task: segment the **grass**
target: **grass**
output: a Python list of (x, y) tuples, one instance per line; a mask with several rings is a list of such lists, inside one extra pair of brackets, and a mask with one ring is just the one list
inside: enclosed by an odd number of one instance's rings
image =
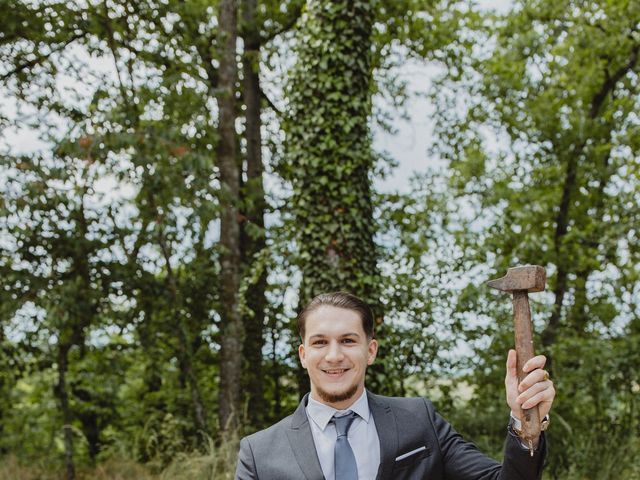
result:
[[(145, 467), (131, 460), (123, 459), (111, 459), (93, 469), (79, 468), (76, 476), (77, 480), (162, 480), (162, 476), (154, 475)], [(0, 478), (16, 480), (64, 480), (64, 473), (62, 468), (33, 464), (26, 465), (13, 455), (9, 455), (0, 459)]]
[[(208, 440), (205, 452), (178, 453), (170, 464), (159, 473), (154, 473), (150, 467), (138, 463), (131, 459), (114, 456), (94, 468), (77, 468), (76, 480), (233, 480), (235, 469), (239, 439), (236, 434), (217, 447), (212, 440)], [(28, 465), (13, 454), (0, 458), (0, 479), (23, 480), (64, 480), (64, 470), (59, 464), (55, 466), (30, 462)]]

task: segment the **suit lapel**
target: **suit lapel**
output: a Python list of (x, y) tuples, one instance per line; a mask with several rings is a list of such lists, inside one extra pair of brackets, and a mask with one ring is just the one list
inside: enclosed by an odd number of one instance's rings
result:
[(398, 433), (395, 418), (390, 406), (382, 397), (367, 392), (369, 405), (373, 416), (380, 443), (380, 464), (376, 480), (391, 478), (391, 472), (393, 468), (398, 447)]
[(305, 409), (308, 397), (308, 393), (302, 400), (292, 417), (291, 426), (287, 431), (287, 436), (295, 457), (307, 480), (324, 480), (324, 476), (319, 462), (311, 430)]

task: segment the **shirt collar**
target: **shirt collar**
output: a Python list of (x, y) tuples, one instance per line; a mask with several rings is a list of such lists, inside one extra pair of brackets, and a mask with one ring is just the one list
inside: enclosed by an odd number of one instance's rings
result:
[(369, 423), (370, 413), (366, 388), (361, 395), (351, 406), (344, 410), (338, 410), (332, 407), (318, 401), (309, 396), (306, 411), (309, 418), (323, 431), (336, 413), (340, 416), (347, 413), (349, 411), (353, 411), (366, 422)]

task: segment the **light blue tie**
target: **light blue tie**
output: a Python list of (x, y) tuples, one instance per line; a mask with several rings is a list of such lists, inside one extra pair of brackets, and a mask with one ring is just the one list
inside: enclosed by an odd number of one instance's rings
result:
[(339, 417), (334, 416), (333, 419), (337, 432), (337, 438), (334, 451), (335, 465), (335, 480), (358, 480), (357, 466), (354, 454), (348, 439), (348, 432), (351, 425), (357, 416), (355, 412), (351, 412), (346, 415)]

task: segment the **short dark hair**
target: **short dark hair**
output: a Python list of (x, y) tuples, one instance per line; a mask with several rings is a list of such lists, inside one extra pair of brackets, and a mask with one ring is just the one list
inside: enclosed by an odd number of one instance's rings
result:
[(324, 293), (316, 296), (303, 308), (297, 318), (298, 331), (302, 341), (304, 342), (306, 318), (312, 312), (323, 306), (331, 306), (351, 310), (359, 314), (365, 334), (370, 339), (374, 338), (374, 320), (372, 311), (370, 307), (366, 302), (352, 294), (346, 292), (340, 291), (338, 292)]

